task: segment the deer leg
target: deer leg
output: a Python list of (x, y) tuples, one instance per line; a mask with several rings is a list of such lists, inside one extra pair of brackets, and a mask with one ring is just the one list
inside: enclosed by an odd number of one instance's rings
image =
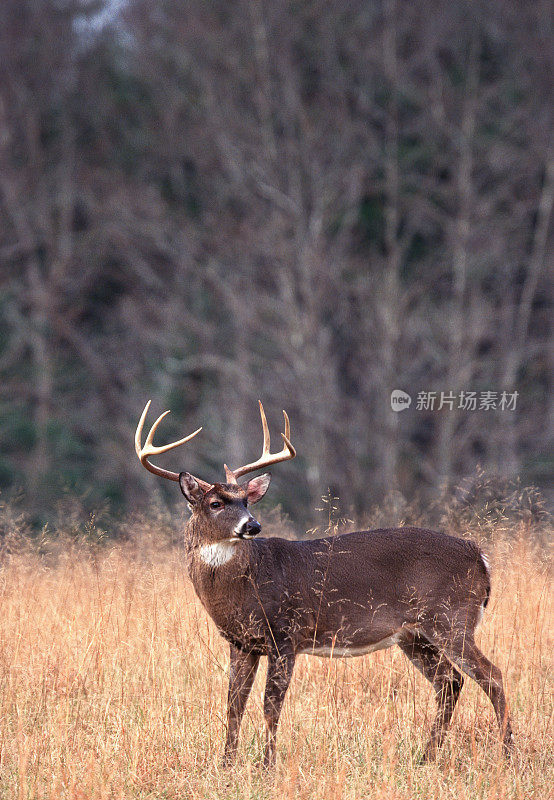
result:
[(431, 731), (429, 740), (422, 757), (422, 762), (433, 760), (442, 744), (463, 684), (463, 677), (441, 654), (438, 648), (422, 636), (417, 633), (410, 640), (400, 643), (399, 646), (416, 667), (430, 682), (434, 688), (438, 705), (437, 712)]
[(493, 705), (500, 731), (504, 754), (510, 757), (513, 746), (513, 737), (504, 690), (501, 670), (484, 656), (471, 637), (466, 636), (451, 643), (446, 651), (449, 659), (461, 670), (474, 679), (487, 695)]
[(259, 656), (254, 654), (242, 652), (230, 644), (230, 667), (227, 714), (227, 733), (224, 756), (224, 765), (229, 766), (235, 763), (240, 725), (259, 662)]
[(276, 654), (270, 653), (268, 659), (268, 668), (264, 699), (264, 713), (266, 732), (266, 740), (264, 754), (264, 767), (271, 768), (275, 765), (276, 732), (283, 703), (293, 673), (295, 658), (292, 653), (282, 653)]

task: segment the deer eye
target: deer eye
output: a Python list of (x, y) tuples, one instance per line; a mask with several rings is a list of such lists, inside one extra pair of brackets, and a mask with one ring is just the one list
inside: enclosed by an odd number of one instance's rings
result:
[(210, 503), (210, 507), (213, 509), (218, 509), (223, 507), (223, 502), (216, 500), (215, 500)]

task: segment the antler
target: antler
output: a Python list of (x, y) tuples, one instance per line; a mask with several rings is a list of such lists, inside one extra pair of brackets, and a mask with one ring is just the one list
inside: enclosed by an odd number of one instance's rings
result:
[[(144, 446), (141, 443), (142, 433), (145, 419), (149, 409), (151, 401), (148, 401), (144, 409), (136, 429), (135, 438), (135, 448), (138, 458), (146, 469), (156, 475), (175, 481), (179, 481), (179, 474), (156, 466), (148, 460), (150, 456), (160, 454), (173, 449), (187, 442), (197, 435), (202, 429), (201, 427), (187, 436), (175, 442), (160, 446), (153, 445), (153, 437), (160, 423), (170, 412), (169, 410), (161, 414), (152, 426), (147, 436)], [(210, 489), (213, 485), (199, 479), (194, 478), (205, 492)]]
[(226, 477), (228, 483), (237, 483), (238, 478), (248, 473), (278, 462), (289, 460), (295, 457), (296, 451), (290, 440), (290, 423), (287, 413), (283, 410), (285, 425), (285, 432), (281, 434), (284, 444), (283, 448), (278, 454), (270, 454), (270, 435), (264, 409), (260, 400), (259, 405), (264, 438), (262, 454), (260, 458), (256, 461), (233, 470), (224, 465)]

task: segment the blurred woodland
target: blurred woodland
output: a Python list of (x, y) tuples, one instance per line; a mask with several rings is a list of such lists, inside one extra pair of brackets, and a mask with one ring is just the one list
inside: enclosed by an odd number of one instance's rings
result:
[[(326, 490), (340, 498), (340, 512), (360, 517), (386, 495), (431, 498), (477, 472), (535, 485), (548, 495), (552, 463), (554, 341), (549, 328), (554, 184), (553, 94), (554, 74), (553, 2), (510, 0), (378, 0), (137, 0), (107, 5), (97, 0), (1, 0), (0, 19), (0, 501), (15, 495), (38, 521), (48, 520), (61, 496), (77, 493), (91, 510), (109, 499), (113, 512), (144, 505), (157, 493), (174, 498), (179, 489), (148, 474), (139, 464), (132, 445), (135, 425), (147, 399), (153, 398), (152, 418), (171, 408), (158, 434), (159, 444), (204, 426), (201, 436), (162, 463), (213, 480), (223, 478), (223, 461), (233, 466), (258, 457), (262, 442), (256, 399), (263, 399), (276, 444), (284, 407), (289, 412), (298, 458), (274, 470), (272, 498), (300, 526), (310, 524)], [(516, 410), (416, 409), (418, 392), (518, 392)], [(390, 410), (393, 389), (409, 391), (413, 405), (401, 414)]]

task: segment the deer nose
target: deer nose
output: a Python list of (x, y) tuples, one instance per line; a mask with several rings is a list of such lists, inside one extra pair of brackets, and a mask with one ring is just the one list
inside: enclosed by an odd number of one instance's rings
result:
[(247, 521), (243, 527), (242, 535), (248, 538), (256, 536), (261, 530), (261, 526), (255, 519), (251, 519)]

